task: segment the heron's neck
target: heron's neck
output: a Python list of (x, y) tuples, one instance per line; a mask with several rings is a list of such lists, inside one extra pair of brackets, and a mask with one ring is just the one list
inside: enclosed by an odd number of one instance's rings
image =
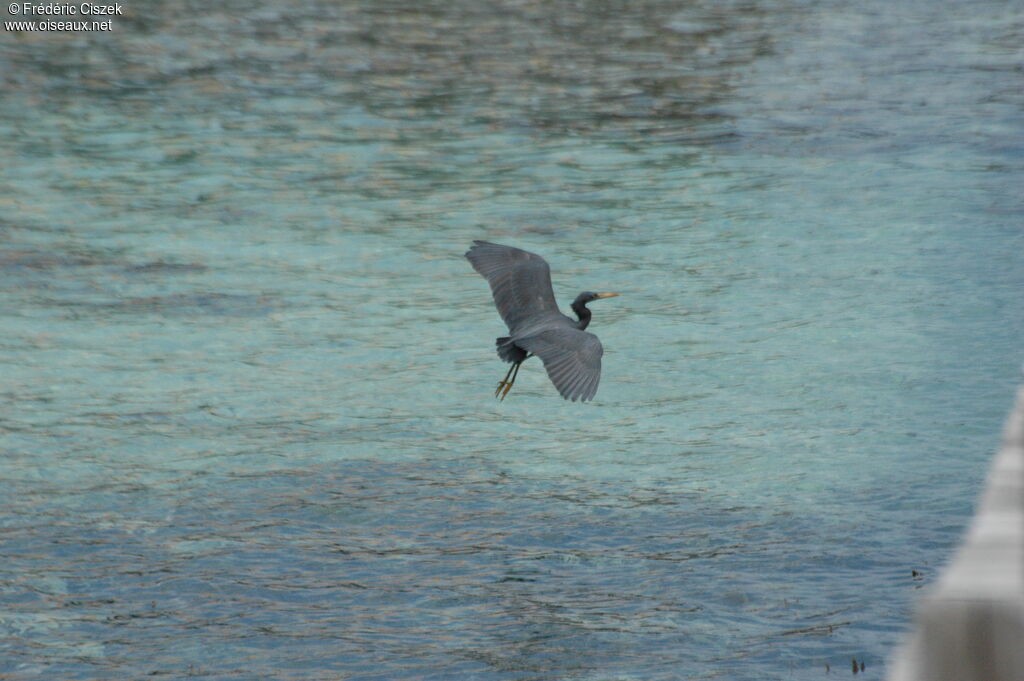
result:
[(591, 320), (592, 315), (590, 310), (586, 307), (585, 303), (579, 302), (574, 302), (571, 306), (578, 319), (577, 325), (579, 329), (583, 330), (587, 328)]

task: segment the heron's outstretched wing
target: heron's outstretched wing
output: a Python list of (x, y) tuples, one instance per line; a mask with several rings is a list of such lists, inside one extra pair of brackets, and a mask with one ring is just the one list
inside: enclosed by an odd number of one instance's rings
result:
[(465, 255), (476, 271), (486, 278), (491, 288), (495, 303), (500, 315), (512, 332), (527, 325), (528, 321), (551, 315), (560, 315), (552, 288), (549, 266), (544, 259), (537, 255), (517, 248), (476, 240), (474, 245)]
[(578, 400), (587, 401), (593, 398), (596, 393), (600, 378), (603, 349), (597, 335), (567, 326), (566, 327), (546, 330), (536, 334), (514, 340), (515, 344), (540, 357), (551, 380), (563, 398), (574, 401)]

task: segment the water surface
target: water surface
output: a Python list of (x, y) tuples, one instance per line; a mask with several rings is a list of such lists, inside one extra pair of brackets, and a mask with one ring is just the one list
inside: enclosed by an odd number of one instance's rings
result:
[[(652, 2), (348, 3), (132, 3), (109, 34), (3, 34), (0, 40), (0, 391), (0, 677), (63, 678), (619, 680), (700, 679), (816, 679), (851, 676), (851, 659), (865, 664), (859, 679), (877, 679), (910, 621), (914, 601), (948, 559), (968, 521), (1024, 359), (1022, 48), (1024, 13), (1006, 2)], [(504, 371), (491, 346), (503, 330), (485, 286), (461, 255), (477, 237), (529, 248), (549, 258), (561, 302), (586, 289), (623, 292), (591, 306), (606, 353), (598, 399), (585, 405), (562, 402), (534, 359), (503, 404), (490, 397)]]

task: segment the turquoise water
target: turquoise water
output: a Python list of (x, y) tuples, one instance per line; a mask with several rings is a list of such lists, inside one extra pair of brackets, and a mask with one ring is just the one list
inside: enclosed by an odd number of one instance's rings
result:
[[(63, 678), (616, 680), (845, 678), (863, 661), (862, 679), (880, 679), (922, 592), (950, 556), (969, 519), (1024, 361), (1024, 114), (1020, 75), (1024, 11), (1008, 2), (718, 2), (687, 5), (656, 0), (641, 5), (588, 2), (287, 3), (270, 6), (132, 2), (109, 34), (0, 34), (0, 389), (0, 678)], [(484, 282), (461, 256), (478, 237), (531, 249), (548, 258), (562, 305), (587, 288), (623, 294), (591, 305), (606, 357), (597, 400), (584, 405), (560, 401), (536, 360), (526, 363), (505, 403), (491, 397), (504, 369), (492, 346), (503, 330)]]

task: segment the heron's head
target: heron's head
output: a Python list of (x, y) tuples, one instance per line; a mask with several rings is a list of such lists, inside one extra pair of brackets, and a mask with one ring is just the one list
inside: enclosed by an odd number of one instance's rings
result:
[(602, 293), (596, 293), (591, 291), (587, 291), (580, 294), (576, 299), (575, 303), (584, 305), (595, 300), (619, 296), (619, 294), (614, 292)]

